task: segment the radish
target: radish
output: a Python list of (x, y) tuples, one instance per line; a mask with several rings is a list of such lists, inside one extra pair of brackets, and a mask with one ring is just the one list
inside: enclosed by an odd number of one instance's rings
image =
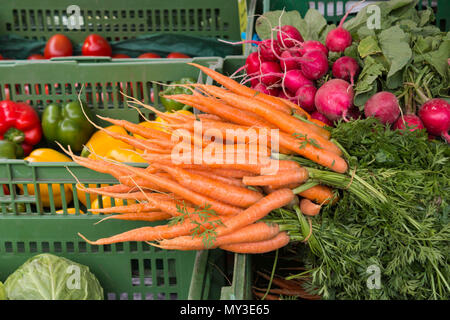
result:
[(268, 86), (272, 85), (280, 80), (283, 75), (281, 71), (280, 65), (278, 63), (269, 61), (264, 61), (266, 62), (261, 63), (260, 70), (260, 74), (256, 77), (260, 78), (260, 81), (264, 84)]
[(293, 69), (286, 72), (283, 79), (283, 86), (291, 92), (295, 92), (300, 88), (303, 86), (308, 85), (313, 85), (313, 81), (308, 79), (303, 75), (302, 71), (297, 69)]
[(323, 84), (318, 90), (315, 97), (315, 105), (318, 111), (327, 117), (330, 121), (335, 121), (341, 118), (348, 122), (347, 117), (349, 110), (353, 105), (354, 92), (352, 86), (347, 81), (340, 79), (332, 79)]
[(294, 27), (289, 25), (285, 25), (280, 28), (276, 28), (278, 29), (277, 34), (277, 40), (280, 45), (284, 48), (290, 48), (294, 47), (299, 43), (303, 42), (304, 40), (302, 36), (298, 30)]
[(350, 47), (353, 41), (352, 37), (349, 31), (343, 28), (343, 25), (348, 16), (355, 7), (366, 0), (360, 2), (353, 5), (347, 12), (341, 20), (337, 28), (330, 31), (327, 35), (325, 43), (328, 49), (333, 52), (344, 52), (346, 48)]
[(259, 73), (260, 66), (261, 62), (258, 52), (253, 52), (248, 55), (248, 56), (245, 63), (245, 67), (247, 74)]
[(313, 40), (309, 40), (304, 42), (303, 43), (297, 50), (301, 55), (304, 55), (306, 52), (314, 50), (317, 50), (322, 51), (328, 58), (329, 51), (325, 45), (318, 41)]
[(345, 80), (350, 82), (353, 87), (354, 84), (354, 78), (359, 75), (360, 67), (358, 63), (354, 58), (348, 56), (344, 56), (334, 61), (332, 68), (332, 73), (334, 77)]
[(261, 92), (268, 95), (274, 96), (278, 96), (280, 92), (280, 89), (277, 87), (269, 87), (263, 84), (263, 83), (259, 83), (252, 88), (255, 90)]
[(274, 40), (268, 39), (267, 40), (263, 40), (258, 46), (262, 60), (267, 61), (278, 61), (281, 54), (281, 49), (277, 40), (273, 39)]
[(408, 126), (409, 130), (409, 131), (413, 131), (423, 129), (425, 128), (423, 124), (423, 123), (419, 117), (413, 114), (406, 114), (408, 115), (400, 116), (398, 119), (395, 123), (393, 127), (394, 129), (399, 130), (403, 130), (407, 129)]
[(329, 120), (326, 116), (317, 111), (315, 111), (310, 115), (312, 119), (314, 119), (318, 120), (322, 122), (328, 126), (332, 127), (334, 126), (333, 122)]
[(311, 84), (309, 84), (301, 87), (296, 91), (294, 99), (295, 103), (302, 107), (306, 112), (311, 113), (315, 111), (315, 97), (317, 90), (315, 86)]
[(444, 100), (438, 98), (434, 98), (424, 103), (419, 110), (418, 114), (428, 132), (432, 135), (441, 137), (448, 143), (450, 143), (450, 136), (448, 132), (450, 129), (450, 104)]
[(301, 56), (299, 52), (291, 51), (286, 50), (281, 53), (280, 58), (280, 65), (282, 70), (287, 71), (294, 69), (298, 69), (302, 66), (301, 65), (295, 58), (297, 58)]
[(395, 95), (390, 92), (385, 91), (381, 91), (373, 95), (365, 104), (364, 108), (364, 112), (366, 117), (374, 117), (380, 120), (384, 124), (394, 124), (400, 115), (400, 106), (398, 100)]
[(328, 59), (326, 55), (322, 51), (316, 50), (306, 52), (302, 57), (301, 63), (301, 71), (305, 77), (311, 80), (317, 80), (324, 76), (328, 72), (329, 68)]

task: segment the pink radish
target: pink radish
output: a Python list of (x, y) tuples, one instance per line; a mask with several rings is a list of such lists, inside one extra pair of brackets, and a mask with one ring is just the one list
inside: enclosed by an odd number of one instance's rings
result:
[(358, 63), (354, 58), (348, 56), (344, 56), (334, 61), (332, 68), (332, 73), (334, 77), (345, 80), (350, 82), (353, 87), (354, 84), (354, 78), (359, 75), (360, 67)]
[(261, 72), (259, 76), (262, 83), (268, 86), (272, 85), (277, 82), (281, 80), (282, 74), (281, 69), (278, 63), (274, 62), (266, 61), (261, 64), (260, 68), (260, 72)]
[(259, 70), (261, 62), (258, 52), (251, 52), (246, 59), (245, 66), (245, 67), (247, 74), (259, 73)]
[(349, 110), (353, 105), (354, 92), (352, 86), (347, 81), (340, 79), (332, 79), (323, 84), (318, 90), (315, 97), (315, 105), (318, 111), (327, 117), (330, 121), (335, 121), (341, 118), (348, 122), (347, 117)]
[(403, 130), (407, 129), (408, 126), (409, 130), (409, 131), (413, 131), (423, 129), (425, 128), (423, 124), (423, 123), (419, 117), (413, 114), (406, 114), (408, 115), (401, 116), (398, 118), (393, 127), (394, 129), (399, 130)]
[(432, 135), (441, 137), (448, 143), (450, 143), (450, 136), (448, 132), (450, 129), (450, 104), (444, 100), (438, 98), (434, 98), (424, 103), (419, 110), (418, 114), (428, 132)]
[(335, 126), (334, 125), (333, 122), (329, 120), (326, 116), (317, 111), (315, 111), (310, 115), (312, 119), (314, 119), (318, 120), (331, 127)]
[(280, 28), (276, 28), (278, 29), (277, 34), (277, 38), (279, 45), (283, 48), (291, 48), (304, 41), (302, 36), (298, 30), (294, 27), (289, 25), (285, 25)]
[(291, 92), (295, 92), (301, 87), (305, 85), (313, 85), (313, 81), (308, 79), (303, 75), (302, 71), (297, 69), (293, 69), (286, 72), (283, 79), (283, 86)]
[(333, 52), (344, 52), (346, 48), (350, 47), (353, 41), (352, 37), (349, 31), (343, 28), (343, 25), (348, 16), (354, 8), (355, 6), (360, 4), (366, 0), (360, 2), (353, 5), (347, 12), (341, 20), (337, 28), (330, 31), (327, 35), (325, 43), (328, 49)]
[(301, 57), (300, 53), (294, 51), (290, 51), (286, 50), (281, 53), (280, 58), (280, 65), (282, 70), (284, 71), (288, 71), (294, 69), (300, 69), (301, 65), (295, 58)]
[(364, 112), (366, 117), (374, 117), (380, 120), (381, 123), (386, 124), (394, 124), (398, 118), (400, 114), (400, 106), (398, 100), (396, 96), (390, 92), (382, 91), (375, 94), (365, 103), (364, 108)]
[(267, 61), (278, 61), (281, 54), (281, 49), (277, 40), (276, 40), (266, 39), (268, 40), (263, 40), (258, 46), (262, 60)]
[(309, 40), (304, 42), (303, 43), (297, 50), (301, 55), (304, 55), (306, 52), (314, 50), (317, 50), (322, 51), (328, 58), (329, 51), (325, 45), (318, 41), (313, 40)]
[(317, 50), (313, 50), (305, 53), (302, 57), (301, 65), (301, 71), (305, 77), (311, 80), (317, 80), (324, 76), (328, 72), (329, 68), (328, 59), (326, 55), (321, 51)]
[(317, 90), (315, 86), (311, 84), (309, 84), (301, 87), (296, 91), (294, 100), (296, 104), (303, 108), (306, 112), (311, 113), (315, 111), (315, 97)]

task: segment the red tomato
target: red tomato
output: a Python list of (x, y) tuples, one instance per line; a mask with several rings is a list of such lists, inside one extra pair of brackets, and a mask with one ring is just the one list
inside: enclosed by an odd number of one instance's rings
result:
[(144, 53), (140, 55), (139, 54), (138, 58), (161, 58), (161, 56), (157, 54), (153, 53)]
[(110, 45), (106, 39), (99, 35), (95, 34), (90, 34), (85, 40), (82, 47), (82, 55), (85, 56), (111, 56), (112, 54), (112, 50)]
[(166, 57), (169, 58), (191, 58), (191, 57), (182, 53), (176, 52), (172, 52)]
[(119, 59), (124, 58), (131, 58), (131, 57), (125, 54), (119, 54), (121, 53), (112, 55), (112, 58), (118, 59), (121, 58)]
[(49, 59), (53, 57), (58, 57), (71, 56), (73, 53), (73, 47), (71, 41), (65, 36), (61, 34), (57, 34), (49, 38), (46, 44), (44, 51), (44, 55), (45, 59)]
[(41, 60), (46, 59), (43, 55), (39, 54), (33, 54), (31, 55), (26, 59), (31, 60)]
[(4, 60), (3, 56), (0, 54), (0, 60)]

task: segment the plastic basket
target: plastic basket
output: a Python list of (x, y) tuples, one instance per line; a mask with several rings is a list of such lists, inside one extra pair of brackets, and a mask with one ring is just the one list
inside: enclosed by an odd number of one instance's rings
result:
[[(156, 34), (187, 35), (208, 38), (218, 38), (239, 41), (243, 32), (253, 25), (254, 17), (254, 0), (234, 0), (230, 1), (210, 0), (174, 0), (170, 1), (158, 0), (133, 0), (129, 1), (111, 0), (92, 1), (88, 0), (43, 0), (38, 2), (31, 0), (3, 0), (0, 15), (0, 36), (11, 35), (33, 40), (45, 41), (54, 34), (61, 33), (65, 35), (79, 48), (88, 35), (94, 33), (99, 34), (111, 42), (129, 40), (141, 36)], [(172, 47), (167, 44), (167, 51), (173, 51)], [(244, 53), (247, 46), (243, 45), (242, 49)]]
[[(329, 23), (338, 24), (341, 19), (344, 15), (346, 10), (350, 9), (352, 5), (358, 2), (354, 0), (263, 0), (263, 10), (264, 12), (276, 10), (282, 10), (283, 8), (287, 11), (296, 10), (302, 14), (306, 13), (309, 8), (317, 9), (326, 19)], [(446, 0), (422, 0), (419, 5), (420, 9), (424, 8), (427, 6), (433, 7), (436, 11), (436, 25), (446, 31), (450, 30), (450, 23), (449, 19), (450, 13), (450, 1)], [(365, 6), (375, 2), (380, 2), (379, 1), (367, 1), (361, 5)], [(382, 1), (389, 1), (387, 0), (380, 0)]]
[(174, 0), (170, 1), (162, 0), (133, 0), (129, 1), (115, 0), (100, 1), (82, 0), (44, 0), (40, 1), (26, 0), (17, 1), (13, 0), (3, 0), (0, 15), (0, 34), (13, 34), (32, 39), (47, 40), (53, 33), (63, 33), (76, 43), (82, 43), (87, 35), (91, 33), (97, 33), (109, 40), (125, 40), (141, 35), (159, 32), (186, 34), (210, 37), (218, 37), (232, 39), (240, 39), (240, 26), (237, 1), (201, 0)]
[[(48, 252), (63, 256), (88, 266), (99, 279), (105, 290), (105, 299), (220, 299), (222, 287), (233, 294), (221, 295), (225, 298), (247, 297), (242, 279), (248, 279), (244, 266), (248, 258), (244, 255), (235, 255), (235, 272), (246, 274), (233, 274), (237, 281), (227, 288), (223, 275), (225, 266), (225, 252), (220, 250), (193, 252), (184, 252), (160, 250), (141, 242), (133, 242), (103, 246), (92, 246), (83, 241), (76, 233), (81, 232), (89, 238), (103, 237), (148, 224), (144, 223), (111, 220), (94, 225), (102, 216), (80, 213), (87, 210), (79, 201), (77, 192), (73, 190), (71, 202), (62, 196), (62, 213), (57, 215), (58, 208), (53, 203), (52, 185), (59, 185), (62, 195), (64, 185), (70, 185), (75, 190), (76, 181), (68, 169), (85, 185), (92, 184), (97, 185), (118, 183), (112, 176), (99, 173), (70, 162), (64, 163), (29, 163), (23, 160), (0, 160), (0, 185), (8, 185), (11, 195), (6, 195), (0, 186), (0, 280), (4, 279), (30, 257), (41, 252)], [(113, 62), (102, 59), (93, 61), (88, 59), (28, 62), (24, 61), (9, 61), (0, 63), (0, 91), (4, 100), (6, 90), (13, 101), (26, 101), (40, 111), (48, 102), (75, 100), (81, 88), (86, 89), (86, 94), (82, 94), (87, 106), (97, 114), (139, 122), (138, 113), (126, 107), (118, 92), (128, 87), (130, 94), (146, 103), (151, 103), (152, 91), (155, 98), (154, 104), (159, 106), (158, 95), (160, 87), (151, 81), (166, 82), (189, 76), (206, 82), (211, 81), (185, 62), (192, 61), (221, 70), (224, 60), (220, 58), (200, 58), (191, 60), (128, 61)], [(38, 184), (47, 184), (51, 203), (49, 207), (43, 207)], [(19, 184), (26, 185), (31, 184), (37, 192), (32, 196), (24, 187), (24, 194), (19, 194), (15, 187)], [(18, 206), (12, 206), (12, 212), (6, 212), (9, 205), (25, 203), (25, 212), (20, 212)], [(87, 208), (93, 199), (87, 193)], [(75, 208), (75, 214), (69, 214), (68, 207)], [(102, 207), (101, 197), (97, 197)]]

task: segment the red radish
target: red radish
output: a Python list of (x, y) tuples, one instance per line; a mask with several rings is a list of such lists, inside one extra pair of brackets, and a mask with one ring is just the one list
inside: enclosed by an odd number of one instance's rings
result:
[(303, 75), (302, 71), (297, 69), (293, 69), (286, 72), (283, 79), (283, 86), (291, 92), (295, 92), (300, 88), (306, 85), (313, 85), (313, 81), (312, 81), (308, 79)]
[(352, 37), (349, 31), (343, 28), (343, 25), (348, 16), (354, 8), (356, 6), (360, 4), (366, 0), (360, 2), (353, 5), (347, 12), (341, 20), (337, 28), (330, 31), (327, 35), (325, 43), (328, 49), (333, 52), (344, 52), (346, 48), (350, 47), (353, 41)]
[(304, 85), (297, 90), (295, 96), (295, 102), (306, 111), (306, 112), (311, 113), (315, 111), (315, 97), (317, 90), (315, 86), (311, 85)]
[(400, 115), (400, 106), (398, 100), (396, 96), (390, 92), (385, 91), (381, 91), (373, 95), (365, 104), (364, 108), (364, 112), (366, 117), (374, 117), (380, 120), (384, 124), (394, 124)]
[(247, 74), (251, 74), (259, 72), (259, 70), (261, 62), (258, 52), (253, 52), (248, 55), (248, 56), (245, 63), (245, 67)]
[(269, 87), (267, 86), (262, 83), (259, 83), (252, 88), (255, 89), (255, 90), (272, 96), (278, 96), (280, 92), (280, 89), (277, 87)]
[(393, 127), (394, 129), (399, 130), (403, 130), (407, 129), (408, 126), (409, 130), (409, 131), (413, 131), (423, 129), (425, 128), (423, 124), (423, 123), (419, 117), (413, 114), (406, 114), (408, 115), (400, 116), (398, 119), (395, 123)]
[(334, 61), (332, 68), (332, 73), (334, 77), (345, 80), (350, 82), (353, 87), (354, 84), (354, 78), (359, 75), (360, 67), (358, 63), (354, 58), (348, 56), (344, 56)]
[(317, 80), (324, 76), (328, 72), (329, 68), (328, 59), (326, 55), (321, 51), (317, 50), (313, 50), (307, 52), (302, 56), (301, 67), (302, 72), (305, 77), (311, 80)]
[(261, 63), (260, 70), (260, 74), (256, 77), (260, 78), (261, 82), (264, 84), (269, 86), (277, 82), (281, 79), (282, 75), (281, 69), (279, 64), (275, 62), (268, 61), (264, 61), (266, 62)]
[(322, 51), (328, 58), (329, 51), (325, 45), (318, 41), (312, 40), (308, 40), (303, 43), (297, 51), (302, 55), (304, 55), (306, 52), (314, 50), (317, 50)]
[(280, 58), (281, 56), (280, 63), (281, 68), (283, 71), (287, 71), (295, 69), (300, 69), (301, 65), (297, 60), (292, 58), (297, 58), (301, 56), (299, 52), (286, 50), (281, 53)]
[(450, 136), (448, 132), (450, 129), (450, 105), (447, 101), (438, 98), (434, 98), (424, 103), (421, 107), (418, 113), (420, 118), (428, 132), (432, 135), (442, 137), (448, 143), (450, 143)]
[(303, 42), (304, 40), (302, 36), (298, 30), (294, 27), (290, 25), (285, 25), (280, 28), (276, 28), (278, 29), (277, 34), (277, 40), (281, 47), (284, 48), (289, 48), (294, 47), (299, 43)]
[(315, 112), (311, 113), (311, 118), (314, 119), (318, 120), (331, 127), (335, 126), (334, 125), (333, 122), (329, 120), (326, 116), (317, 111), (313, 111)]
[(349, 110), (353, 105), (354, 92), (352, 86), (347, 81), (340, 79), (332, 79), (323, 84), (318, 90), (315, 97), (315, 105), (318, 111), (326, 116), (330, 121), (335, 121), (341, 118), (348, 122), (347, 117)]
[(273, 39), (274, 40), (269, 39), (265, 40), (264, 40), (259, 44), (258, 49), (259, 49), (262, 60), (267, 61), (278, 61), (281, 54), (281, 49), (277, 40)]

